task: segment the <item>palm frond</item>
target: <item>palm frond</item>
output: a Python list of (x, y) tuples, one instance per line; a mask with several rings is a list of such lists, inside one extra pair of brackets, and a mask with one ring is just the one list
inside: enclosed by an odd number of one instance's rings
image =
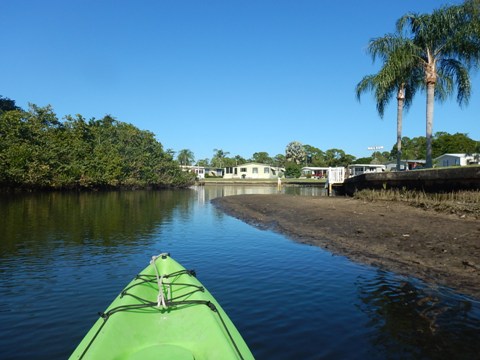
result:
[(471, 93), (471, 83), (468, 68), (461, 62), (455, 59), (442, 59), (440, 66), (442, 71), (442, 75), (452, 80), (452, 83), (456, 85), (457, 97), (457, 101), (460, 106), (468, 104)]

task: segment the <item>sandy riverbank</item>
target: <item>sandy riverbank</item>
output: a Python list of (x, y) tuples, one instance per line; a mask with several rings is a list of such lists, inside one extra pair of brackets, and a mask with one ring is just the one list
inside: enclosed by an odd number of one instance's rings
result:
[(280, 232), (300, 242), (323, 247), (335, 254), (346, 256), (353, 260), (380, 267), (384, 269), (421, 278), (432, 283), (445, 285), (467, 294), (480, 298), (480, 221), (472, 217), (446, 214), (412, 207), (401, 203), (380, 201), (370, 202), (341, 197), (305, 197), (275, 194), (273, 195), (242, 195), (219, 198), (212, 200), (215, 205), (227, 213), (255, 226)]

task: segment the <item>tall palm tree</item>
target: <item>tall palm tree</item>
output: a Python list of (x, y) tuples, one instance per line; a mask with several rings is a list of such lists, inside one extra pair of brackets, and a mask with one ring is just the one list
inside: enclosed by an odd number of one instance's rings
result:
[(480, 57), (480, 44), (478, 30), (478, 13), (473, 11), (472, 8), (478, 7), (478, 0), (473, 0), (457, 6), (444, 7), (434, 11), (430, 14), (406, 14), (397, 21), (397, 31), (406, 33), (409, 37), (410, 59), (415, 59), (417, 68), (423, 71), (425, 88), (427, 96), (426, 101), (426, 167), (432, 167), (432, 138), (434, 107), (434, 100), (443, 101), (456, 90), (457, 94), (457, 101), (461, 106), (467, 104), (471, 93), (471, 87), (469, 71), (472, 65), (477, 65)]
[(385, 107), (395, 95), (397, 102), (397, 170), (400, 170), (400, 166), (402, 154), (402, 134), (403, 110), (409, 108), (416, 91), (419, 86), (418, 75), (415, 65), (409, 56), (409, 41), (398, 34), (388, 34), (383, 37), (374, 39), (370, 41), (367, 51), (372, 57), (374, 62), (378, 56), (383, 61), (383, 65), (377, 74), (367, 75), (356, 85), (356, 96), (359, 101), (363, 93), (369, 91), (373, 91), (375, 95), (377, 111), (383, 119)]

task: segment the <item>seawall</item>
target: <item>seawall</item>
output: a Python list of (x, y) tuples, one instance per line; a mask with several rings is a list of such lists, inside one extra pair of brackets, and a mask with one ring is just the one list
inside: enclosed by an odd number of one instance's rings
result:
[(343, 185), (343, 191), (348, 195), (352, 195), (356, 191), (364, 189), (396, 189), (421, 190), (427, 192), (448, 192), (462, 190), (480, 190), (480, 166), (467, 166), (461, 167), (419, 170), (396, 172), (368, 173), (346, 179)]

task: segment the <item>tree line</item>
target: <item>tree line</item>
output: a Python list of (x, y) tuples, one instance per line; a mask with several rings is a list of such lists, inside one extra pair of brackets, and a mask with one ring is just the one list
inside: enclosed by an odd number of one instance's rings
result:
[(140, 130), (133, 125), (118, 121), (108, 114), (99, 120), (94, 118), (87, 120), (82, 115), (68, 116), (60, 122), (50, 105), (42, 108), (31, 103), (27, 111), (16, 106), (14, 100), (0, 96), (0, 188), (7, 189), (17, 188), (38, 189), (88, 189), (181, 187), (190, 185), (194, 179), (194, 175), (182, 171), (169, 152), (165, 151), (152, 132)]
[[(182, 171), (179, 165), (193, 165), (222, 168), (240, 165), (249, 162), (257, 162), (285, 168), (287, 176), (299, 176), (301, 168), (305, 166), (326, 167), (347, 166), (354, 163), (381, 163), (394, 160), (397, 156), (397, 148), (394, 144), (390, 152), (373, 152), (371, 157), (358, 158), (336, 148), (324, 151), (312, 145), (304, 145), (297, 141), (287, 144), (284, 153), (271, 156), (265, 151), (255, 152), (250, 159), (239, 155), (231, 156), (229, 152), (219, 149), (213, 149), (213, 158), (195, 161), (194, 153), (188, 149), (179, 151), (175, 160), (175, 153), (169, 149), (165, 150), (152, 132), (140, 130), (131, 124), (118, 121), (108, 114), (99, 120), (94, 118), (87, 120), (82, 115), (68, 116), (62, 121), (58, 119), (51, 106), (39, 107), (31, 103), (27, 111), (16, 106), (14, 100), (0, 96), (0, 189), (20, 188), (33, 189), (95, 189), (184, 187), (193, 183), (195, 174)], [(480, 142), (469, 138), (467, 134), (438, 132), (432, 139), (433, 157), (446, 153), (480, 153)], [(426, 137), (412, 138), (402, 137), (402, 159), (425, 159)]]
[[(320, 167), (345, 167), (351, 164), (378, 164), (395, 161), (398, 155), (397, 144), (392, 145), (391, 151), (374, 151), (371, 156), (359, 158), (347, 153), (343, 150), (334, 148), (324, 151), (312, 145), (304, 145), (297, 141), (293, 141), (286, 146), (284, 154), (278, 154), (272, 157), (266, 152), (255, 152), (249, 159), (238, 155), (229, 158), (229, 152), (221, 149), (213, 149), (213, 156), (211, 160), (203, 159), (196, 161), (193, 151), (185, 148), (177, 153), (177, 161), (183, 165), (192, 165), (221, 168), (237, 166), (249, 162), (256, 162), (285, 168), (295, 172), (305, 166)], [(447, 153), (457, 153), (480, 154), (480, 142), (470, 138), (467, 134), (460, 133), (450, 134), (446, 132), (436, 132), (432, 140), (432, 149), (433, 159)], [(426, 158), (426, 139), (423, 135), (415, 138), (403, 137), (401, 141), (403, 150), (401, 156), (401, 160), (421, 160)]]

